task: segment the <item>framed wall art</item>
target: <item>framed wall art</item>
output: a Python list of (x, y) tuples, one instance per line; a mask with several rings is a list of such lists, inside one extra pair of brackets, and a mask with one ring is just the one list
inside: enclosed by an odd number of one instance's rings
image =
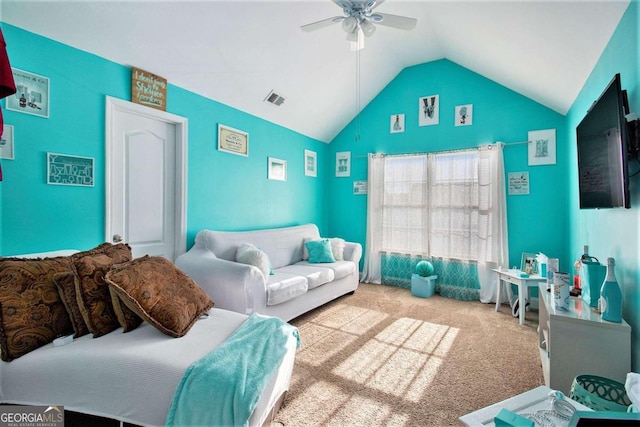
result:
[(11, 68), (16, 86), (17, 92), (6, 99), (6, 110), (16, 111), (45, 118), (49, 118), (50, 94), (50, 82), (49, 78), (15, 68)]
[(10, 125), (3, 125), (3, 130), (2, 137), (0, 141), (0, 158), (4, 159), (8, 159), (12, 160), (15, 159), (14, 146), (14, 126)]
[(530, 194), (529, 172), (509, 172), (508, 175), (508, 195), (526, 195)]
[(47, 183), (55, 185), (87, 186), (94, 187), (94, 159), (89, 157), (85, 157), (48, 152), (47, 155)]
[(336, 152), (336, 172), (335, 177), (350, 177), (350, 168), (351, 152)]
[(390, 116), (390, 133), (400, 133), (404, 132), (405, 128), (405, 115), (403, 114), (395, 114)]
[(419, 98), (419, 113), (419, 126), (424, 126), (435, 125), (439, 124), (439, 95), (432, 95)]
[(473, 121), (473, 104), (469, 104), (465, 105), (455, 106), (455, 127), (462, 126), (468, 126), (472, 125)]
[(551, 165), (556, 164), (556, 129), (549, 129), (545, 130), (528, 131), (528, 166), (545, 165)]
[(306, 176), (317, 177), (317, 153), (313, 151), (304, 149), (304, 167)]
[(285, 160), (269, 157), (268, 160), (268, 179), (273, 180), (286, 181), (286, 173), (287, 163)]
[(366, 195), (368, 192), (368, 181), (364, 180), (353, 181), (353, 194), (356, 195)]
[(249, 153), (249, 133), (220, 124), (218, 124), (218, 150), (221, 151), (243, 156), (248, 157)]

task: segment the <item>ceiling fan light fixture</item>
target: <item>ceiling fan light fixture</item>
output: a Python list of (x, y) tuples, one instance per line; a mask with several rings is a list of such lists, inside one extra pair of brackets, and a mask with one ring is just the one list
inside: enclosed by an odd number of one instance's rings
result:
[(347, 33), (346, 40), (350, 41), (351, 42), (357, 42), (360, 37), (358, 37), (359, 30), (357, 27), (354, 31)]
[(358, 23), (355, 17), (351, 16), (346, 18), (342, 21), (342, 27), (345, 32), (350, 33), (354, 32), (358, 25)]
[(377, 23), (379, 23), (383, 21), (384, 19), (385, 18), (381, 15), (377, 13), (373, 13), (369, 18), (372, 22)]
[(369, 37), (375, 33), (376, 29), (375, 25), (365, 19), (360, 24), (361, 29), (365, 36)]

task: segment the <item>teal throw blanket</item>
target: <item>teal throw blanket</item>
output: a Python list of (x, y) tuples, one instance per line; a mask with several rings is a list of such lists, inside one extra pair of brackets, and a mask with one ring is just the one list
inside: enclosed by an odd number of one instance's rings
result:
[(292, 333), (297, 339), (299, 348), (300, 342), (297, 329), (278, 318), (265, 316), (254, 313), (219, 347), (203, 357), (188, 368), (177, 389), (166, 420), (166, 426), (246, 426), (263, 390), (281, 363), (286, 352), (286, 344)]

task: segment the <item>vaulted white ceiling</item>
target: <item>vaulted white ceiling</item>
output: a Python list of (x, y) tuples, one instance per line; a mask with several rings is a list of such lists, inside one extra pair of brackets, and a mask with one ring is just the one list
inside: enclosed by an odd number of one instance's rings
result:
[[(341, 9), (329, 0), (180, 1), (172, 0), (151, 1), (147, 0), (108, 1), (102, 0), (0, 0), (0, 20), (124, 65), (138, 67), (163, 77), (173, 84), (325, 142), (330, 142), (356, 114), (356, 57), (339, 23), (309, 34), (300, 30), (301, 25), (342, 14)], [(472, 70), (563, 114), (569, 110), (630, 2), (621, 0), (593, 1), (481, 1), (386, 0), (375, 11), (418, 18), (417, 27), (408, 32), (379, 26), (360, 53), (360, 106), (366, 105), (405, 67), (445, 58)], [(285, 103), (277, 107), (263, 101), (271, 89), (285, 96)]]

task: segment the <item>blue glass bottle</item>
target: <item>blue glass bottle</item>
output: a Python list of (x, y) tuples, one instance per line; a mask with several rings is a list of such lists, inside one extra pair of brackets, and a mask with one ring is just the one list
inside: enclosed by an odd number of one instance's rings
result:
[(621, 323), (622, 321), (622, 291), (615, 277), (614, 268), (615, 262), (614, 258), (609, 257), (607, 260), (607, 270), (606, 277), (600, 290), (601, 298), (601, 318), (607, 321)]

